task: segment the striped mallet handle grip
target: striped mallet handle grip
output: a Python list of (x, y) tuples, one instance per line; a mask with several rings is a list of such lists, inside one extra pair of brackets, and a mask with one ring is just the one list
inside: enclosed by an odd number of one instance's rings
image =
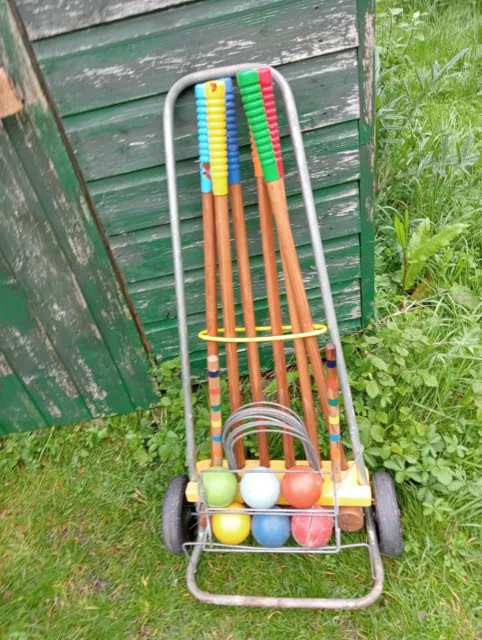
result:
[(202, 193), (210, 193), (212, 189), (210, 173), (210, 164), (209, 145), (208, 128), (205, 89), (205, 84), (197, 84), (195, 88), (196, 115), (197, 119), (198, 141), (199, 156), (201, 189)]
[(274, 92), (272, 81), (271, 68), (262, 68), (258, 70), (259, 82), (261, 90), (265, 112), (276, 162), (278, 170), (279, 178), (283, 178), (284, 174), (281, 151), (280, 139)]
[(330, 343), (326, 347), (327, 383), (328, 396), (329, 424), (330, 457), (332, 464), (332, 471), (335, 477), (336, 482), (340, 482), (341, 478), (341, 446), (340, 423), (339, 400), (339, 391), (336, 356), (336, 349), (334, 345)]
[(237, 75), (237, 80), (240, 91), (243, 104), (248, 122), (255, 145), (260, 164), (262, 168), (265, 181), (270, 182), (278, 180), (280, 178), (266, 116), (261, 88), (258, 82), (259, 78), (257, 69), (253, 69), (240, 72)]
[(226, 128), (227, 144), (228, 185), (241, 183), (239, 146), (237, 132), (236, 112), (234, 90), (233, 82), (231, 78), (222, 78), (225, 85)]
[(208, 388), (209, 396), (211, 435), (212, 466), (221, 466), (223, 461), (222, 440), (222, 422), (221, 399), (219, 360), (217, 355), (208, 356)]
[(226, 131), (225, 82), (217, 80), (205, 83), (206, 108), (207, 116), (209, 149), (212, 187), (213, 195), (218, 196), (227, 195), (228, 191), (228, 181)]

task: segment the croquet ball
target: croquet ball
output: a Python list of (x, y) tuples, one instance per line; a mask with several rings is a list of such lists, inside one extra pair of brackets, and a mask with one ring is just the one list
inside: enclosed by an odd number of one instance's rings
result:
[(296, 515), (292, 517), (291, 529), (294, 538), (301, 546), (311, 548), (319, 548), (327, 544), (333, 532), (333, 517), (326, 515), (316, 515), (316, 512), (322, 512), (327, 510), (318, 505), (314, 505), (311, 510), (314, 514), (310, 515)]
[(283, 496), (292, 507), (302, 509), (306, 509), (311, 507), (317, 502), (321, 495), (322, 491), (322, 478), (312, 467), (305, 465), (299, 465), (284, 474), (281, 484), (281, 491)]
[(275, 505), (281, 493), (280, 483), (276, 475), (263, 466), (254, 467), (252, 472), (246, 472), (241, 480), (240, 487), (241, 496), (246, 504), (255, 509), (269, 509)]
[(212, 507), (222, 508), (228, 506), (234, 501), (237, 491), (237, 479), (235, 474), (220, 466), (212, 466), (210, 470), (202, 473), (202, 482), (207, 504)]
[(227, 507), (233, 510), (233, 513), (213, 514), (211, 522), (213, 533), (220, 542), (225, 544), (236, 545), (240, 544), (246, 540), (250, 532), (251, 517), (248, 514), (236, 513), (236, 510), (244, 508), (242, 504), (234, 502)]
[(252, 521), (252, 533), (254, 538), (261, 546), (270, 548), (279, 547), (285, 544), (289, 538), (291, 533), (290, 520), (289, 516), (283, 514), (283, 510), (279, 507), (273, 507), (271, 514), (258, 514), (253, 516)]

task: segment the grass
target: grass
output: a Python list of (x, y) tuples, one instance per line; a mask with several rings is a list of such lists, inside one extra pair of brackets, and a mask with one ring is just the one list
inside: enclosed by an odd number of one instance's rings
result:
[[(186, 592), (184, 559), (168, 556), (157, 537), (163, 491), (172, 475), (183, 468), (182, 411), (175, 369), (160, 372), (165, 389), (160, 430), (153, 428), (150, 415), (126, 416), (88, 425), (4, 438), (0, 443), (0, 515), (0, 637), (8, 640), (53, 639), (162, 638), (253, 639), (257, 638), (410, 639), (482, 638), (480, 591), (482, 527), (482, 446), (482, 329), (481, 143), (482, 9), (477, 1), (380, 1), (378, 5), (379, 89), (378, 108), (377, 327), (346, 340), (345, 346), (362, 436), (370, 466), (390, 468), (399, 483), (407, 552), (401, 560), (385, 559), (386, 585), (378, 604), (359, 612), (306, 612), (216, 608), (196, 603)], [(229, 592), (306, 595), (358, 595), (369, 587), (369, 571), (364, 553), (355, 551), (336, 557), (210, 556), (199, 569), (200, 585)], [(424, 261), (414, 288), (402, 296), (402, 253), (394, 231), (394, 217), (408, 215), (410, 236), (427, 217), (434, 235), (455, 222), (469, 227)], [(202, 453), (206, 448), (204, 389), (197, 394), (198, 443)], [(443, 67), (464, 51), (451, 67)]]

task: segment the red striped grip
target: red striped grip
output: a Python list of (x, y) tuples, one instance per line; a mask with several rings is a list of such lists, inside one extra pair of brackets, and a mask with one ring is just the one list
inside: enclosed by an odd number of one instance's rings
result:
[(284, 175), (281, 153), (280, 138), (278, 124), (275, 99), (272, 81), (271, 68), (262, 68), (258, 70), (259, 79), (267, 121), (277, 165), (279, 176), (281, 179)]

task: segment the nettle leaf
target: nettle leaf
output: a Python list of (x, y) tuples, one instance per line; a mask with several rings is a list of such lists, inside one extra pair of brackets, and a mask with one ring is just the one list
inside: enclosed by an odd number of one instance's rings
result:
[(370, 427), (370, 433), (372, 437), (376, 442), (383, 443), (385, 439), (385, 431), (383, 427), (379, 424), (372, 424)]
[(477, 381), (472, 383), (472, 389), (475, 395), (482, 395), (482, 382), (479, 382)]
[(370, 354), (369, 358), (373, 365), (378, 369), (382, 371), (388, 371), (388, 364), (378, 356)]
[(480, 303), (480, 298), (468, 287), (460, 284), (454, 283), (450, 290), (450, 294), (453, 300), (458, 303), (470, 310), (476, 309)]
[(382, 412), (380, 411), (376, 413), (376, 416), (377, 420), (386, 425), (387, 423), (388, 425), (388, 415), (386, 412)]
[(391, 447), (388, 445), (384, 445), (381, 449), (381, 455), (382, 459), (386, 460), (390, 457), (391, 453)]
[(450, 492), (454, 492), (458, 491), (463, 488), (466, 484), (466, 482), (461, 480), (453, 480), (448, 486), (448, 488)]
[(425, 385), (429, 387), (438, 387), (438, 381), (435, 375), (431, 374), (423, 377)]
[(369, 397), (373, 399), (379, 395), (380, 391), (379, 387), (376, 381), (375, 380), (371, 380), (367, 383), (366, 387), (366, 391), (369, 396)]
[(398, 456), (394, 456), (393, 458), (384, 462), (384, 466), (389, 469), (396, 471), (404, 471), (405, 467), (405, 465), (403, 459)]
[(432, 469), (432, 473), (439, 482), (445, 486), (450, 485), (453, 479), (453, 473), (449, 468), (445, 467), (439, 468), (441, 467), (436, 467)]

